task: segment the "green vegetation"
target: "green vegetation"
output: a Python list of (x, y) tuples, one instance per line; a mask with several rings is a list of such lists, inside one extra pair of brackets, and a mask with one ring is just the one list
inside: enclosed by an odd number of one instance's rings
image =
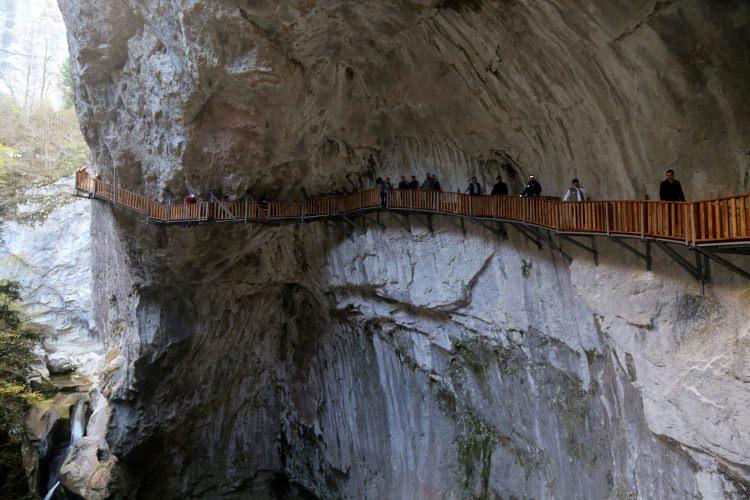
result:
[(24, 470), (21, 461), (21, 452), (23, 432), (23, 417), (26, 410), (32, 405), (43, 401), (45, 395), (32, 389), (26, 379), (27, 368), (34, 359), (33, 350), (42, 343), (43, 332), (40, 327), (27, 322), (19, 308), (20, 292), (18, 284), (14, 282), (0, 281), (0, 498), (20, 498), (28, 494)]
[(527, 261), (526, 259), (522, 259), (522, 274), (526, 279), (530, 276), (532, 268), (532, 262), (531, 260)]
[(60, 69), (60, 72), (58, 86), (63, 95), (65, 100), (64, 105), (64, 109), (72, 109), (74, 105), (73, 96), (73, 85), (71, 63), (69, 56), (63, 63)]
[[(81, 134), (75, 112), (72, 106), (72, 82), (69, 63), (63, 65), (59, 86), (66, 99), (63, 109), (57, 109), (48, 102), (44, 101), (29, 103), (25, 107), (11, 96), (0, 96), (0, 208), (4, 208), (6, 218), (29, 224), (43, 218), (54, 208), (71, 200), (69, 196), (54, 196), (34, 191), (54, 183), (88, 164), (88, 148)], [(32, 212), (19, 211), (19, 204), (25, 201), (35, 204)]]
[[(22, 444), (24, 429), (23, 416), (30, 406), (41, 402), (56, 391), (49, 383), (37, 384), (33, 389), (27, 378), (29, 367), (35, 359), (34, 350), (42, 345), (44, 334), (43, 327), (30, 322), (21, 309), (20, 285), (16, 282), (0, 280), (0, 498), (25, 498), (29, 495), (24, 468), (22, 462)], [(2, 242), (2, 227), (4, 211), (0, 206), (0, 242)]]
[(478, 338), (471, 338), (459, 341), (454, 344), (455, 351), (462, 359), (471, 372), (478, 377), (482, 376), (488, 368), (492, 368), (496, 362), (502, 375), (512, 375), (518, 368), (518, 357), (514, 350), (505, 348), (500, 345), (491, 344)]
[(477, 376), (482, 376), (491, 361), (491, 353), (486, 345), (479, 338), (469, 338), (455, 343), (454, 348), (457, 354), (461, 357), (468, 368)]
[(470, 413), (465, 413), (461, 420), (463, 431), (458, 440), (458, 460), (464, 468), (465, 487), (469, 488), (478, 481), (479, 491), (474, 488), (473, 498), (488, 498), (489, 478), (491, 467), (491, 460), (493, 451), (500, 441), (497, 431)]
[(593, 461), (594, 455), (590, 444), (581, 436), (586, 428), (586, 419), (590, 410), (591, 398), (596, 389), (592, 384), (589, 392), (585, 390), (580, 380), (565, 374), (560, 380), (559, 391), (555, 399), (561, 419), (562, 426), (568, 447), (572, 455), (583, 460), (589, 459)]

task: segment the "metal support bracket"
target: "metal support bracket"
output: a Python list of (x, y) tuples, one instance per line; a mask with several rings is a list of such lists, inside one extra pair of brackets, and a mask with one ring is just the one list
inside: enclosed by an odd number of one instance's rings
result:
[(213, 202), (217, 204), (232, 220), (237, 220), (233, 213), (227, 208), (225, 204), (216, 197), (213, 192), (210, 192), (210, 196)]
[(559, 238), (563, 239), (574, 245), (591, 253), (594, 259), (595, 265), (598, 265), (598, 252), (594, 245), (594, 241), (592, 236), (592, 246), (590, 247), (573, 238), (573, 235), (569, 235), (559, 234)]
[(509, 224), (514, 228), (520, 233), (532, 242), (541, 250), (542, 248), (542, 243), (536, 238), (531, 234), (530, 234), (524, 226), (513, 223)]
[(415, 217), (428, 229), (430, 233), (434, 232), (432, 221), (429, 215), (426, 216), (426, 221), (422, 219), (421, 215), (414, 213)]
[(481, 227), (505, 239), (508, 237), (507, 232), (501, 229), (492, 227), (485, 224), (473, 218), (469, 218), (468, 220)]
[(460, 217), (461, 218), (458, 218), (459, 223), (457, 223), (454, 217), (446, 217), (445, 220), (447, 220), (449, 224), (450, 224), (460, 231), (461, 231), (461, 233), (465, 235), (464, 218)]
[(392, 210), (387, 211), (393, 215), (394, 220), (405, 229), (407, 233), (411, 234), (411, 226), (405, 223), (401, 220), (402, 217), (408, 219), (408, 214), (401, 214)]
[(750, 273), (730, 262), (724, 258), (707, 251), (695, 247), (691, 249), (708, 259), (710, 259), (729, 270), (747, 279), (750, 279)]
[(644, 253), (635, 248), (619, 238), (611, 237), (611, 241), (616, 244), (622, 248), (627, 250), (641, 259), (645, 262), (647, 266), (647, 270), (650, 270), (651, 266), (651, 260), (650, 251), (647, 251), (647, 253)]
[(348, 217), (347, 216), (342, 214), (343, 215), (340, 215), (341, 218), (348, 223), (353, 227), (361, 232), (361, 234), (365, 234), (366, 232), (366, 228), (364, 224), (363, 223), (361, 227), (354, 222)]
[(563, 250), (563, 249), (559, 244), (554, 242), (548, 231), (544, 231), (529, 225), (530, 230), (535, 233), (553, 249), (557, 250), (561, 256), (565, 258), (569, 263), (572, 262), (573, 258)]
[(679, 265), (689, 273), (696, 279), (702, 282), (707, 282), (707, 277), (701, 267), (692, 265), (690, 262), (665, 243), (660, 241), (655, 241), (656, 245), (660, 247), (663, 251)]

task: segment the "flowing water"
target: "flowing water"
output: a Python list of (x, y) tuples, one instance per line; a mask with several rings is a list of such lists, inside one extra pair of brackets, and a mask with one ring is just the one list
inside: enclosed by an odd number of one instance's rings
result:
[[(84, 398), (82, 397), (77, 401), (71, 423), (71, 429), (70, 442), (67, 449), (65, 459), (71, 453), (78, 440), (84, 435), (85, 429), (85, 409)], [(50, 489), (45, 496), (43, 500), (51, 500), (60, 483), (57, 479), (57, 475), (60, 471), (56, 471), (54, 476), (50, 479), (50, 483), (54, 481), (54, 485)]]

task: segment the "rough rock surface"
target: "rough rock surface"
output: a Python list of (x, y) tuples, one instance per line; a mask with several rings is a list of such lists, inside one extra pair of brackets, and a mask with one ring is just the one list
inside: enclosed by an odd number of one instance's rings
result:
[[(468, 223), (435, 219), (433, 234), (415, 216), (401, 225), (391, 215), (369, 216), (363, 235), (343, 223), (314, 223), (293, 227), (152, 227), (119, 210), (96, 204), (92, 218), (95, 316), (108, 350), (100, 391), (107, 400), (106, 476), (121, 478), (106, 487), (98, 477), (91, 488), (106, 492), (136, 487), (143, 498), (297, 495), (398, 498), (497, 496), (580, 498), (707, 498), (747, 496), (750, 490), (747, 293), (745, 284), (719, 271), (705, 294), (668, 260), (657, 258), (652, 273), (604, 242), (598, 266), (576, 251), (571, 265), (509, 233), (506, 238)], [(98, 170), (129, 187), (164, 198), (220, 185), (231, 194), (286, 195), (361, 187), (378, 174), (437, 172), (445, 187), (458, 188), (473, 173), (487, 182), (500, 170), (518, 190), (521, 176), (534, 170), (550, 189), (576, 174), (599, 197), (654, 196), (661, 166), (676, 166), (688, 193), (732, 193), (748, 188), (750, 7), (744, 2), (642, 0), (634, 2), (395, 1), (191, 2), (61, 0), (72, 52), (79, 115)], [(87, 471), (98, 471), (91, 450), (84, 449), (67, 464), (68, 482), (84, 492)]]
[[(48, 363), (53, 372), (57, 367), (65, 372), (76, 367), (82, 368), (81, 374), (92, 375), (100, 355), (101, 343), (96, 339), (91, 290), (91, 235), (89, 230), (91, 217), (90, 203), (82, 199), (65, 203), (31, 225), (21, 224), (11, 221), (5, 223), (3, 227), (3, 241), (0, 247), (0, 278), (19, 281), (26, 311), (33, 321), (46, 326), (50, 334), (45, 344), (50, 357)], [(73, 195), (72, 179), (68, 178), (46, 188), (38, 194), (60, 198)], [(20, 208), (23, 213), (35, 213), (39, 207), (30, 204)]]

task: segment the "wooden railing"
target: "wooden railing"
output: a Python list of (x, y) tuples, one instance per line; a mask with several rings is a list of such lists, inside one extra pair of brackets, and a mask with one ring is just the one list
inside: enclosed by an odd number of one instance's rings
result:
[(413, 190), (388, 190), (386, 207), (381, 207), (380, 191), (372, 189), (337, 197), (311, 198), (301, 202), (272, 201), (265, 203), (247, 200), (220, 201), (170, 205), (160, 203), (145, 196), (115, 187), (101, 180), (90, 177), (84, 170), (76, 172), (76, 190), (145, 214), (153, 221), (165, 223), (244, 221), (249, 222), (290, 221), (339, 216), (354, 212), (382, 208), (394, 210), (446, 214), (481, 219), (516, 222), (569, 234), (592, 234), (634, 236), (680, 242), (690, 245), (750, 240), (750, 194), (695, 202), (617, 201), (562, 202), (552, 198), (524, 198), (516, 196), (472, 196), (459, 193)]

